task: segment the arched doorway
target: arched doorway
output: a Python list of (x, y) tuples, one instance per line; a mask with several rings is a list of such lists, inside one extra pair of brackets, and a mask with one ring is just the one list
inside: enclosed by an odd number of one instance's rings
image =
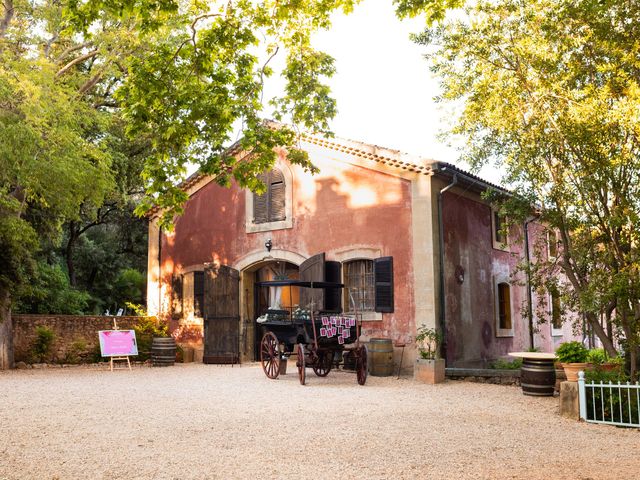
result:
[(241, 300), (242, 322), (242, 344), (240, 348), (242, 361), (256, 361), (258, 357), (258, 349), (262, 334), (261, 328), (255, 320), (269, 310), (286, 310), (292, 308), (299, 303), (299, 293), (297, 288), (289, 289), (270, 289), (260, 288), (254, 285), (258, 282), (271, 280), (294, 279), (299, 279), (299, 270), (298, 265), (283, 259), (264, 259), (245, 268), (241, 273), (241, 290), (242, 296)]

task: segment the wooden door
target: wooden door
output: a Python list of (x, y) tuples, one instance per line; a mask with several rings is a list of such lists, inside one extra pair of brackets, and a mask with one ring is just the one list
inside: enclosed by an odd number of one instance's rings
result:
[[(299, 267), (299, 276), (301, 281), (316, 282), (325, 282), (325, 254), (321, 253), (311, 257), (303, 262)], [(301, 308), (310, 310), (313, 303), (313, 311), (324, 310), (324, 293), (323, 289), (314, 289), (300, 288), (300, 304)]]
[(204, 363), (228, 364), (239, 363), (239, 329), (240, 325), (239, 304), (239, 271), (224, 265), (220, 266), (211, 264), (205, 267), (204, 283)]

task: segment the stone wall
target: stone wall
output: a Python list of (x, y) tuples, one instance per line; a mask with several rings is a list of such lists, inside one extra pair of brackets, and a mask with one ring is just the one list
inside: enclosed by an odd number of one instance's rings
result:
[(32, 354), (33, 345), (37, 337), (36, 328), (40, 326), (44, 326), (52, 330), (54, 334), (50, 357), (43, 360), (48, 363), (76, 363), (82, 361), (92, 361), (95, 352), (99, 352), (98, 330), (113, 330), (113, 320), (116, 318), (119, 329), (132, 329), (140, 317), (84, 316), (60, 315), (38, 315), (12, 314), (13, 325), (14, 355), (15, 362), (31, 363), (35, 361)]

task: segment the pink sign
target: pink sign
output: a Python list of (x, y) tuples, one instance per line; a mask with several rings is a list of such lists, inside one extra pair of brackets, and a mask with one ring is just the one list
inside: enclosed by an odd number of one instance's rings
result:
[(133, 356), (138, 355), (137, 344), (134, 330), (106, 330), (104, 331), (99, 331), (99, 337), (101, 352), (102, 357), (124, 356)]

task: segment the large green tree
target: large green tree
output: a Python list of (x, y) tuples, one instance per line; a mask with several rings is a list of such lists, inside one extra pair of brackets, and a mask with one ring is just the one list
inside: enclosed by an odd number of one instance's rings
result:
[(579, 311), (578, 321), (585, 321), (613, 357), (615, 336), (626, 342), (634, 366), (640, 330), (640, 240), (638, 230), (640, 208), (640, 2), (606, 0), (503, 0), (466, 2), (458, 0), (398, 0), (398, 8), (401, 15), (427, 14), (429, 27), (415, 39), (427, 47), (429, 63), (442, 85), (441, 100), (457, 107), (457, 117), (451, 133), (466, 140), (464, 157), (474, 168), (495, 161), (506, 170), (506, 179), (522, 197), (503, 206), (513, 219), (522, 219), (531, 212), (521, 205), (536, 205), (538, 219), (558, 240), (558, 254), (555, 258), (544, 255), (545, 245), (540, 244), (530, 270), (534, 285), (541, 291), (558, 292), (568, 310)]
[[(259, 191), (265, 187), (256, 178), (275, 161), (273, 147), (295, 145), (295, 131), (290, 128), (272, 128), (262, 120), (266, 117), (282, 119), (312, 131), (328, 132), (328, 121), (336, 112), (323, 78), (334, 74), (333, 58), (312, 48), (310, 37), (315, 30), (328, 27), (330, 15), (336, 9), (350, 10), (357, 0), (85, 0), (1, 0), (0, 5), (0, 369), (11, 364), (10, 296), (29, 280), (34, 254), (42, 237), (57, 238), (64, 222), (89, 222), (98, 218), (105, 199), (114, 190), (113, 151), (108, 134), (115, 118), (122, 122), (129, 138), (143, 140), (148, 146), (142, 177), (147, 194), (138, 211), (142, 212), (156, 205), (162, 207), (166, 224), (180, 211), (186, 195), (176, 186), (185, 176), (189, 164), (195, 164), (225, 185), (234, 179), (241, 185)], [(263, 112), (265, 82), (274, 73), (270, 64), (275, 55), (286, 56), (281, 74), (285, 85), (279, 97), (271, 100), (272, 111)], [(314, 168), (303, 153), (290, 147), (290, 160), (307, 168)], [(236, 130), (241, 131), (236, 156), (225, 154)]]

